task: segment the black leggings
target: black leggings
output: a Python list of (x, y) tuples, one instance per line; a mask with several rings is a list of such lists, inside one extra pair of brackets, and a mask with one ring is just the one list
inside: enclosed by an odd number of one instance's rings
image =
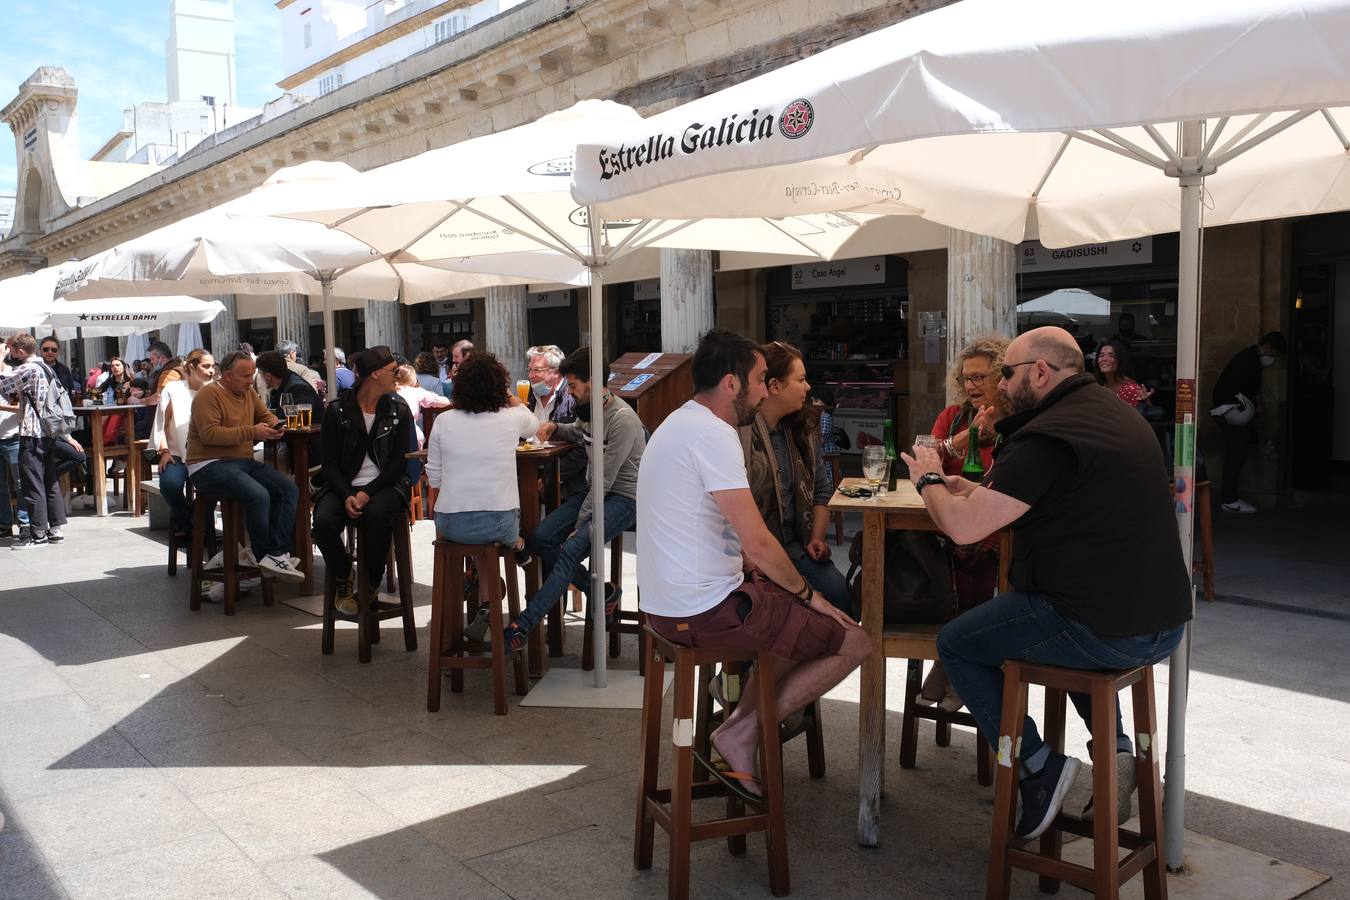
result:
[(354, 521), (361, 523), (367, 564), (365, 579), (372, 591), (377, 591), (384, 574), (395, 521), (408, 502), (407, 498), (394, 487), (373, 494), (358, 520), (348, 517), (343, 499), (333, 492), (325, 493), (315, 504), (313, 523), (313, 538), (326, 564), (340, 580), (350, 577), (352, 564), (343, 537), (345, 528)]

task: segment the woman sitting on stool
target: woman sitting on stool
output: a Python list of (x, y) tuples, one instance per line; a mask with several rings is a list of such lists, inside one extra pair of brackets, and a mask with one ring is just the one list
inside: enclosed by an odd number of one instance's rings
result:
[(540, 424), (535, 416), (510, 389), (508, 373), (493, 354), (474, 352), (461, 363), (453, 383), (453, 408), (438, 415), (428, 437), (426, 471), (430, 485), (439, 490), (435, 508), (436, 531), (441, 538), (461, 544), (498, 544), (517, 549), (517, 561), (527, 561), (520, 535), (520, 505), (515, 450), (521, 441), (534, 435)]
[(322, 484), (315, 495), (313, 537), (336, 580), (335, 609), (347, 616), (359, 612), (353, 584), (352, 561), (342, 540), (345, 528), (356, 521), (362, 524), (366, 570), (358, 574), (365, 579), (371, 597), (376, 597), (384, 572), (395, 522), (408, 505), (411, 485), (406, 454), (417, 447), (413, 417), (406, 403), (395, 392), (394, 373), (398, 364), (386, 346), (368, 348), (354, 358), (358, 378), (352, 390), (325, 409), (321, 431)]

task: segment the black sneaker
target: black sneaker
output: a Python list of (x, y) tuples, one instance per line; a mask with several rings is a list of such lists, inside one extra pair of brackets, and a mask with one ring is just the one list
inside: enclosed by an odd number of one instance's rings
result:
[(1022, 777), (1019, 786), (1022, 810), (1016, 829), (1017, 838), (1029, 840), (1042, 834), (1051, 824), (1059, 812), (1063, 802), (1080, 768), (1078, 759), (1051, 752), (1043, 768), (1036, 774)]
[(0, 539), (8, 539), (14, 536), (13, 525), (0, 525)]
[(64, 535), (61, 528), (56, 527), (48, 530), (47, 535), (48, 542), (54, 544), (64, 542)]
[(48, 539), (45, 534), (39, 537), (35, 536), (29, 531), (23, 534), (16, 542), (11, 545), (10, 550), (24, 550), (48, 546)]

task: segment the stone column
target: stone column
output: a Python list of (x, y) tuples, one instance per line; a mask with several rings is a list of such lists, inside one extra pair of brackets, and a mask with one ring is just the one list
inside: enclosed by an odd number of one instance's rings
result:
[[(396, 354), (404, 352), (404, 338), (402, 332), (402, 317), (399, 302), (387, 301), (365, 300), (365, 347), (386, 345)], [(365, 348), (345, 348), (349, 354)]]
[(527, 289), (525, 285), (488, 287), (485, 302), (485, 344), (488, 351), (493, 353), (508, 370), (513, 381), (526, 378), (525, 352), (528, 347), (528, 327), (526, 307)]
[[(288, 340), (293, 341), (299, 346), (298, 359), (302, 362), (306, 360), (309, 351), (308, 342), (308, 297), (303, 294), (282, 294), (277, 296), (276, 341)], [(255, 353), (273, 349), (272, 347), (255, 347)]]
[(712, 251), (660, 249), (661, 273), (660, 278), (661, 352), (692, 353), (702, 334), (714, 327), (714, 285)]
[(1014, 244), (1003, 241), (950, 228), (947, 270), (947, 359), (951, 360), (974, 336), (985, 333), (998, 333), (1010, 338), (1016, 335), (1016, 254)]
[(210, 323), (211, 339), (211, 351), (214, 359), (221, 360), (226, 355), (238, 349), (240, 342), (236, 301), (234, 294), (216, 295), (209, 298), (220, 302), (225, 309)]

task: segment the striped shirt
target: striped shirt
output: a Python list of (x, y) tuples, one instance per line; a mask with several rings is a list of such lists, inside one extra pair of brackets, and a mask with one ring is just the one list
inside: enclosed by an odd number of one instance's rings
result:
[(45, 402), (48, 390), (49, 382), (45, 364), (31, 358), (9, 375), (0, 375), (0, 395), (19, 394), (20, 420), (19, 436), (41, 438), (43, 434), (38, 412)]

